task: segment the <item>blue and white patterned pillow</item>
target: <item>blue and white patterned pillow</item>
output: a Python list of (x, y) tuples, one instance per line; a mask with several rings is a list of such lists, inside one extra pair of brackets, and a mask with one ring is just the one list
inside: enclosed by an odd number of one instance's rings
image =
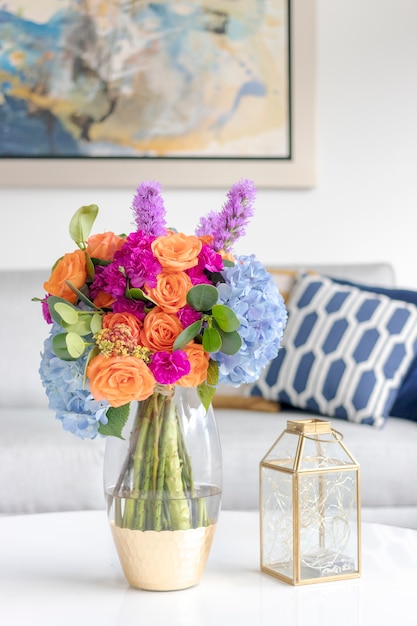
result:
[(374, 293), (361, 290), (353, 286), (339, 284), (324, 276), (299, 274), (287, 302), (288, 320), (279, 355), (264, 371), (260, 379), (251, 390), (251, 395), (260, 395), (269, 400), (277, 399), (294, 407), (305, 409), (331, 417), (340, 417), (351, 421), (381, 427), (388, 416), (404, 378), (417, 352), (417, 306)]

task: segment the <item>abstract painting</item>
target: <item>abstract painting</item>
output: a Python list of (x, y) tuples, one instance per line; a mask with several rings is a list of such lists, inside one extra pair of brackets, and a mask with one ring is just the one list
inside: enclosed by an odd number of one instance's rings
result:
[(151, 0), (77, 0), (10, 0), (3, 3), (0, 12), (0, 150), (2, 156), (129, 157), (205, 156), (214, 157), (289, 157), (288, 80), (288, 21), (286, 0)]
[(8, 168), (13, 161), (78, 160), (167, 161), (268, 160), (290, 162), (293, 157), (291, 27), (294, 0), (25, 0), (3, 0), (0, 4), (0, 180), (2, 163)]

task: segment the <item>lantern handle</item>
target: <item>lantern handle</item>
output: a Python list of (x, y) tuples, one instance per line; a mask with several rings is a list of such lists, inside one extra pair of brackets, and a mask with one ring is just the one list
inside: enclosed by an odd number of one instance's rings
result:
[(303, 437), (310, 439), (316, 442), (327, 443), (338, 443), (342, 441), (344, 437), (342, 433), (333, 428), (331, 428), (331, 434), (333, 434), (335, 438), (334, 440), (320, 438), (318, 435), (312, 434), (304, 434), (303, 432)]

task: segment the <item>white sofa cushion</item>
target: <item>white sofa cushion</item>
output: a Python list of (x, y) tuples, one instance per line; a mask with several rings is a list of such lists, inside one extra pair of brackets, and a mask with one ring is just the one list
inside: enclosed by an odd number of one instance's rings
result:
[(49, 409), (33, 408), (0, 408), (0, 514), (23, 514), (65, 510), (100, 509), (105, 507), (103, 484), (103, 465), (105, 445), (104, 437), (93, 440), (82, 440), (64, 431), (60, 423)]
[[(343, 435), (345, 444), (360, 465), (361, 479), (361, 502), (364, 507), (388, 508), (395, 506), (412, 508), (413, 518), (408, 523), (417, 528), (417, 491), (406, 477), (417, 476), (417, 462), (416, 447), (417, 427), (415, 422), (399, 418), (388, 420), (384, 428), (380, 429), (366, 427), (336, 418), (330, 419), (332, 426)], [(245, 508), (256, 509), (259, 504), (259, 463), (286, 427), (288, 420), (311, 418), (313, 414), (298, 410), (285, 410), (275, 414), (263, 412), (217, 409), (215, 413), (219, 429), (223, 452), (223, 481), (224, 485), (223, 508), (238, 509)]]
[[(66, 433), (49, 409), (0, 409), (0, 514), (37, 513), (50, 511), (104, 508), (103, 467), (105, 439), (83, 440)], [(344, 435), (344, 442), (360, 465), (361, 479), (361, 505), (368, 512), (372, 509), (380, 510), (383, 519), (417, 528), (417, 491), (405, 477), (417, 476), (416, 434), (417, 427), (415, 422), (398, 418), (388, 421), (383, 429), (365, 428), (357, 424), (336, 419), (331, 419), (332, 427)], [(288, 420), (312, 416), (297, 410), (272, 413), (253, 411), (216, 409), (215, 413), (219, 430), (223, 455), (223, 490), (222, 505), (223, 509), (257, 510), (259, 506), (259, 463), (285, 428)], [(367, 515), (367, 519), (375, 521), (379, 517)]]

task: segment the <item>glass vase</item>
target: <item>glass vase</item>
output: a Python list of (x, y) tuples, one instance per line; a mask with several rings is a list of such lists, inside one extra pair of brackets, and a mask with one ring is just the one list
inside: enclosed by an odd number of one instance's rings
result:
[(151, 590), (174, 590), (187, 588), (198, 583), (204, 570), (212, 543), (220, 508), (222, 485), (221, 448), (212, 406), (206, 411), (200, 400), (196, 389), (176, 386), (171, 388), (161, 387), (132, 410), (123, 432), (123, 439), (112, 437), (107, 438), (104, 467), (104, 481), (108, 515), (115, 544), (125, 577), (133, 587)]

